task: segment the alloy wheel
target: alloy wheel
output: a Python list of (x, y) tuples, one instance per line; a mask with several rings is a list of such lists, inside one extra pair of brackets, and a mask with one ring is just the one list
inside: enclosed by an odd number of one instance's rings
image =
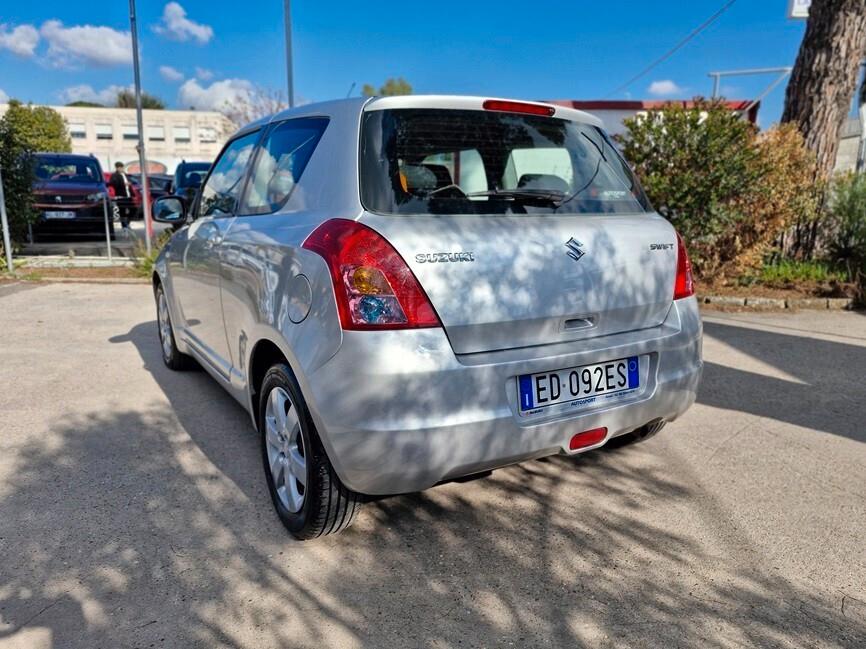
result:
[(275, 387), (268, 396), (265, 413), (265, 433), (268, 462), (274, 487), (281, 503), (286, 509), (293, 513), (299, 512), (303, 506), (306, 487), (308, 478), (305, 452), (297, 410), (286, 390), (280, 387)]

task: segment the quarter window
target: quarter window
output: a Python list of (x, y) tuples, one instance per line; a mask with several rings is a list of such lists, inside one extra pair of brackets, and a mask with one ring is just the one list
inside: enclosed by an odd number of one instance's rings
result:
[(259, 135), (257, 131), (236, 139), (229, 144), (215, 163), (202, 190), (199, 212), (199, 216), (220, 216), (233, 214), (236, 210), (246, 170)]
[(261, 148), (255, 163), (241, 213), (246, 214), (264, 214), (271, 213), (281, 208), (287, 201), (293, 189), (300, 179), (328, 123), (328, 118), (298, 118), (281, 123), (271, 130)]

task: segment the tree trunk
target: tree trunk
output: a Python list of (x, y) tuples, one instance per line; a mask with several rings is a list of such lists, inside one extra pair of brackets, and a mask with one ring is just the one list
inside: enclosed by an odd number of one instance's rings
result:
[(819, 178), (829, 176), (833, 171), (838, 147), (839, 131), (847, 116), (857, 85), (860, 64), (866, 53), (866, 2), (862, 0), (813, 0), (805, 33), (787, 90), (782, 122), (795, 122), (804, 137), (806, 144), (817, 155), (817, 174)]

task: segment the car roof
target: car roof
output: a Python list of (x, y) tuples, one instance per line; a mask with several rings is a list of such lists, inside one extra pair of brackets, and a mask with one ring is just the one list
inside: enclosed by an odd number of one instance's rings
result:
[(238, 130), (232, 137), (239, 136), (273, 122), (291, 118), (309, 116), (330, 116), (340, 113), (359, 113), (363, 111), (410, 108), (452, 109), (465, 110), (484, 110), (483, 103), (488, 100), (511, 101), (547, 106), (554, 110), (553, 117), (590, 124), (599, 127), (603, 126), (601, 120), (595, 116), (584, 111), (543, 102), (474, 96), (450, 95), (404, 95), (387, 97), (358, 97), (307, 104), (282, 111), (255, 121)]
[(35, 158), (36, 157), (45, 156), (43, 157), (54, 156), (79, 159), (92, 161), (97, 159), (94, 156), (85, 154), (80, 154), (64, 152), (51, 152), (43, 151), (41, 152), (37, 152), (33, 154)]

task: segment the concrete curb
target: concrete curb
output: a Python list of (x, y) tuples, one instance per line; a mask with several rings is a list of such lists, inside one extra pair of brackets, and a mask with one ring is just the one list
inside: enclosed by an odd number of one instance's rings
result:
[(699, 303), (716, 306), (745, 308), (753, 310), (851, 310), (855, 308), (853, 299), (849, 298), (777, 298), (704, 295), (698, 297)]

